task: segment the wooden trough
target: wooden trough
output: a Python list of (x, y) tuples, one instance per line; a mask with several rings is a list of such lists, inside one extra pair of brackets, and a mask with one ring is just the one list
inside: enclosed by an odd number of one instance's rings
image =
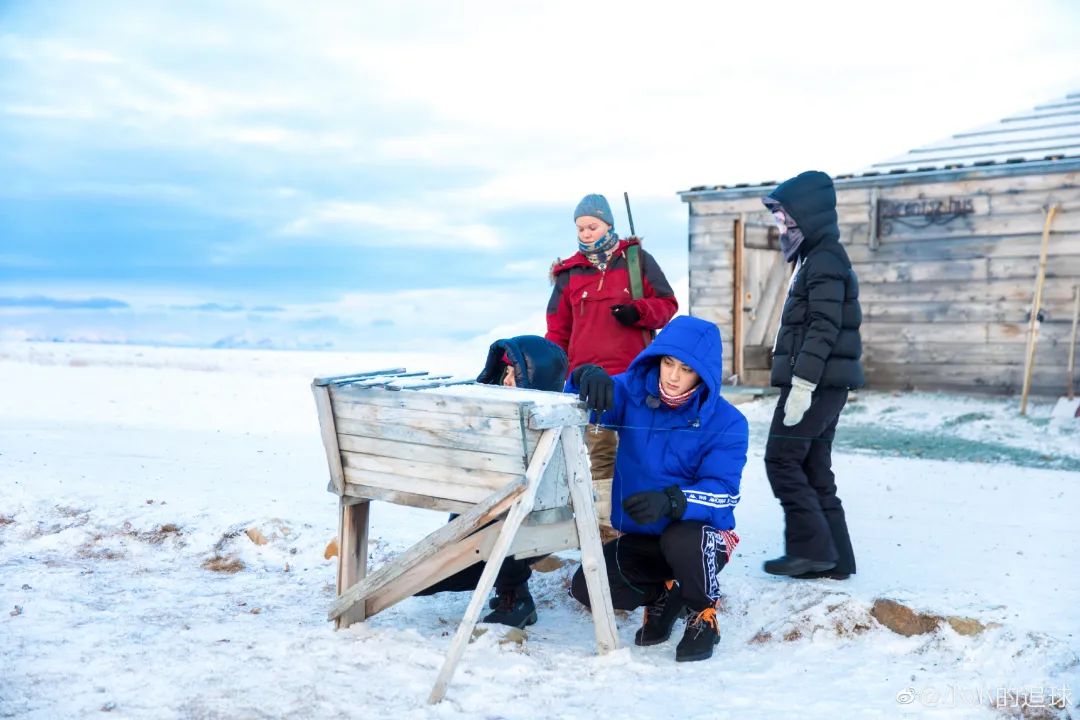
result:
[[(588, 459), (583, 440), (586, 412), (574, 396), (462, 382), (398, 368), (314, 380), (312, 384), (330, 473), (329, 490), (339, 496), (337, 599), (328, 615), (340, 629), (356, 623), (479, 561), (488, 561), (428, 701), (440, 701), (476, 624), (504, 557), (529, 557), (579, 547), (592, 608), (598, 652), (605, 653), (618, 646), (593, 497)], [(367, 569), (369, 505), (371, 500), (462, 513), (369, 575)]]

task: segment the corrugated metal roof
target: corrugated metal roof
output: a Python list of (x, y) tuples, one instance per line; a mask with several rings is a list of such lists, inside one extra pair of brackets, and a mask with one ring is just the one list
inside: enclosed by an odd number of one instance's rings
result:
[(1006, 117), (992, 124), (956, 134), (945, 140), (914, 149), (900, 156), (872, 164), (866, 171), (893, 172), (906, 172), (935, 169), (1061, 159), (1080, 156), (1080, 91), (1037, 106), (1029, 111)]
[[(876, 163), (855, 173), (839, 174), (833, 178), (844, 184), (879, 184), (919, 175), (929, 176), (943, 172), (977, 171), (1008, 167), (1008, 174), (1022, 174), (1032, 163), (1031, 171), (1054, 172), (1046, 165), (1066, 159), (1069, 166), (1080, 160), (1080, 92), (1072, 92), (1063, 97), (1036, 106), (1032, 110), (1004, 118), (994, 123), (956, 134), (945, 140), (914, 149), (900, 156)], [(759, 188), (774, 186), (777, 181), (711, 186), (697, 186), (679, 193), (685, 200), (701, 194), (735, 196), (754, 192)]]

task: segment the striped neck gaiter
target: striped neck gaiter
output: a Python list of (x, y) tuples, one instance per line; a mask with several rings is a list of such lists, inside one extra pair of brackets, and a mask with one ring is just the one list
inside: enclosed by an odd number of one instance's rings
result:
[(660, 398), (664, 404), (671, 408), (676, 409), (685, 404), (698, 389), (700, 387), (700, 383), (684, 393), (674, 396), (667, 394), (664, 390), (662, 384), (659, 388)]

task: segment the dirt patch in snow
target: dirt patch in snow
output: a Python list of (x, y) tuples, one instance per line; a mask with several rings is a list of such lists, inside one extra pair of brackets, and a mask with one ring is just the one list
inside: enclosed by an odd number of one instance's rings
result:
[(245, 564), (238, 558), (227, 556), (215, 555), (202, 563), (202, 568), (216, 572), (235, 573), (244, 569)]

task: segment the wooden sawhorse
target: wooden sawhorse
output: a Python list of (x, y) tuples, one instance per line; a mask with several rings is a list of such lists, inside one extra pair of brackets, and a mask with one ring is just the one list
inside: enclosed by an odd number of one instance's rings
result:
[[(486, 564), (428, 700), (434, 704), (443, 698), (495, 581), (503, 557), (528, 557), (579, 547), (591, 605), (598, 651), (605, 654), (618, 646), (583, 434), (588, 415), (572, 395), (464, 383), (396, 369), (319, 379), (312, 383), (331, 477), (329, 489), (340, 497), (338, 597), (328, 616), (344, 629), (483, 559)], [(370, 500), (462, 513), (369, 575), (366, 567)]]

